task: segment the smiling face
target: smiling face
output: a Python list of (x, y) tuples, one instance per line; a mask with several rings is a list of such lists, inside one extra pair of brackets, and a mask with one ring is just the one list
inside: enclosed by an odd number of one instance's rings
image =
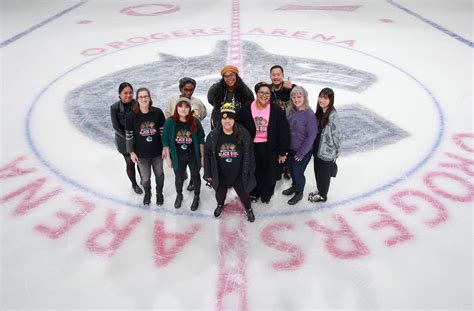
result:
[(270, 100), (271, 91), (270, 90), (267, 86), (261, 86), (257, 91), (257, 103), (261, 106), (265, 107), (269, 104)]
[(133, 94), (133, 90), (128, 86), (124, 88), (123, 88), (121, 92), (119, 94), (120, 99), (123, 104), (128, 104), (131, 102)]
[(225, 118), (222, 118), (221, 120), (221, 124), (223, 129), (226, 134), (231, 134), (233, 131), (233, 127), (235, 123), (235, 121), (233, 118), (229, 117)]
[(330, 103), (330, 99), (327, 94), (321, 93), (318, 98), (318, 103), (320, 107), (324, 110), (326, 110), (328, 107)]
[(137, 94), (137, 99), (140, 107), (140, 111), (142, 112), (146, 112), (149, 110), (150, 104), (150, 100), (151, 100), (149, 92), (146, 90), (140, 90)]
[(295, 92), (290, 97), (293, 104), (295, 106), (297, 110), (303, 110), (305, 107), (305, 97), (303, 93), (301, 92)]
[(191, 83), (186, 83), (181, 90), (181, 96), (184, 97), (191, 99), (192, 94), (193, 96), (194, 89), (194, 85)]
[(278, 86), (282, 84), (284, 79), (284, 76), (282, 70), (279, 68), (275, 68), (271, 70), (270, 74), (270, 78), (272, 82), (273, 85)]
[(235, 73), (231, 72), (226, 72), (225, 74), (224, 72), (223, 78), (226, 85), (230, 88), (234, 87), (237, 79), (237, 75)]
[(186, 119), (190, 112), (190, 108), (188, 104), (184, 102), (179, 102), (177, 106), (177, 111), (180, 118), (181, 119)]

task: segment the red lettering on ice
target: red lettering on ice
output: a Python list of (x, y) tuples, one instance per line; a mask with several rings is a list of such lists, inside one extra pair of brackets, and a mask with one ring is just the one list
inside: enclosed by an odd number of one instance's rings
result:
[(262, 241), (268, 246), (288, 254), (290, 258), (285, 261), (273, 262), (272, 267), (276, 270), (290, 270), (295, 269), (302, 265), (304, 261), (305, 256), (301, 248), (291, 243), (281, 241), (276, 238), (277, 231), (294, 230), (294, 225), (290, 223), (277, 223), (268, 225), (262, 230), (261, 235)]

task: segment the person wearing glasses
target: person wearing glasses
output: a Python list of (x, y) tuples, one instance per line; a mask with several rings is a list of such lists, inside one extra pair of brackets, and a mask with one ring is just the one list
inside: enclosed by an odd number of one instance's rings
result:
[(201, 182), (199, 170), (203, 166), (204, 142), (204, 138), (205, 134), (199, 119), (193, 116), (191, 108), (191, 101), (186, 97), (179, 98), (173, 115), (166, 120), (163, 131), (163, 145), (168, 166), (174, 170), (175, 176), (175, 185), (177, 194), (174, 205), (176, 209), (180, 208), (182, 204), (183, 198), (182, 190), (184, 181), (184, 176), (187, 165), (189, 167), (194, 186), (194, 197), (191, 206), (191, 210), (194, 211), (199, 207)]
[(327, 201), (327, 195), (329, 190), (331, 174), (336, 160), (339, 154), (342, 140), (342, 133), (340, 125), (340, 121), (336, 110), (334, 107), (334, 102), (335, 96), (334, 91), (330, 88), (323, 88), (318, 95), (318, 101), (315, 115), (318, 121), (318, 133), (313, 146), (314, 168), (315, 177), (318, 190), (310, 193), (307, 199), (312, 202), (323, 202)]
[(209, 103), (214, 107), (211, 116), (211, 128), (215, 128), (219, 124), (220, 118), (220, 109), (223, 104), (228, 103), (233, 104), (236, 114), (243, 107), (247, 106), (255, 99), (253, 94), (249, 87), (244, 82), (239, 75), (239, 71), (237, 67), (232, 65), (229, 65), (222, 68), (221, 73), (222, 77), (220, 81), (212, 85), (208, 91), (207, 97)]
[(282, 192), (283, 195), (295, 195), (286, 203), (293, 205), (299, 202), (303, 197), (303, 193), (305, 185), (305, 171), (308, 164), (311, 159), (312, 155), (313, 144), (317, 134), (317, 122), (313, 110), (309, 107), (308, 93), (302, 86), (295, 86), (290, 94), (291, 103), (287, 108), (287, 118), (289, 122), (291, 136), (287, 162), (291, 173), (292, 183), (291, 187)]
[[(164, 110), (165, 117), (168, 118), (172, 116), (175, 110), (176, 104), (178, 103), (178, 99), (182, 97), (187, 98), (191, 101), (191, 105), (193, 116), (198, 118), (202, 122), (207, 115), (207, 110), (205, 105), (200, 99), (193, 96), (196, 86), (196, 81), (193, 79), (188, 77), (184, 77), (179, 80), (179, 87), (180, 95), (176, 95), (170, 98), (165, 105)], [(191, 178), (186, 190), (193, 191), (194, 187), (193, 181)], [(185, 180), (188, 177), (187, 172), (185, 172)]]
[(126, 150), (125, 126), (126, 118), (133, 110), (136, 105), (136, 102), (133, 98), (133, 88), (131, 84), (127, 82), (123, 82), (118, 87), (119, 101), (110, 106), (110, 112), (112, 124), (115, 132), (115, 144), (118, 152), (122, 154), (126, 164), (126, 172), (131, 183), (135, 193), (142, 195), (143, 191), (137, 183), (136, 178), (136, 172), (135, 168), (136, 164), (132, 161), (130, 155)]
[(233, 187), (244, 207), (249, 222), (255, 222), (255, 217), (251, 205), (250, 193), (256, 185), (256, 180), (254, 175), (255, 167), (254, 151), (253, 149), (252, 140), (248, 131), (235, 121), (235, 112), (234, 108), (230, 103), (226, 103), (221, 108), (221, 120), (217, 127), (210, 132), (206, 140), (205, 149), (204, 179), (209, 182), (216, 192), (215, 195), (217, 203), (217, 207), (214, 211), (214, 215), (217, 219), (221, 214), (224, 208), (228, 188)]
[(154, 172), (156, 185), (156, 205), (162, 205), (164, 200), (163, 195), (164, 178), (163, 167), (163, 159), (164, 155), (161, 134), (165, 119), (163, 112), (160, 108), (154, 107), (149, 90), (145, 88), (138, 88), (136, 95), (138, 102), (132, 113), (128, 115), (126, 121), (126, 148), (133, 162), (138, 164), (141, 174), (141, 184), (145, 191), (143, 202), (144, 205), (150, 205), (151, 197), (151, 169)]
[(251, 192), (254, 202), (260, 198), (263, 203), (269, 203), (274, 191), (278, 166), (286, 160), (286, 154), (289, 147), (290, 139), (289, 125), (284, 112), (275, 104), (270, 104), (271, 86), (263, 81), (255, 85), (255, 91), (258, 97), (249, 105), (243, 107), (237, 114), (237, 120), (242, 126), (248, 130), (253, 140), (256, 166), (255, 176), (257, 181), (257, 187)]

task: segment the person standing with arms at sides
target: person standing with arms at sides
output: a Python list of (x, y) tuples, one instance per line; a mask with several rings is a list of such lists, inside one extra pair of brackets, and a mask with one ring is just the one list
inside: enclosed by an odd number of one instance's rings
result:
[(220, 109), (223, 104), (228, 103), (233, 105), (237, 114), (241, 108), (249, 105), (254, 100), (254, 96), (251, 90), (244, 82), (239, 75), (239, 71), (237, 67), (232, 65), (229, 65), (222, 68), (221, 73), (222, 79), (218, 82), (212, 85), (209, 90), (207, 95), (209, 103), (214, 107), (211, 116), (211, 128), (215, 128), (220, 122)]
[(203, 166), (204, 142), (204, 131), (198, 118), (193, 117), (191, 110), (191, 101), (187, 98), (182, 97), (178, 99), (174, 114), (166, 120), (163, 132), (163, 141), (164, 149), (168, 166), (173, 168), (175, 175), (175, 184), (177, 195), (174, 205), (177, 209), (181, 207), (183, 196), (182, 191), (186, 167), (189, 166), (194, 186), (194, 197), (190, 210), (195, 211), (199, 206), (200, 189), (201, 185), (199, 169)]
[(165, 105), (164, 110), (165, 117), (168, 118), (172, 116), (179, 98), (184, 97), (190, 99), (193, 115), (201, 121), (207, 116), (207, 110), (205, 105), (200, 99), (193, 96), (196, 86), (196, 81), (193, 79), (188, 77), (184, 77), (179, 80), (179, 87), (180, 95), (176, 95), (171, 97)]
[(257, 99), (247, 106), (242, 108), (237, 115), (237, 122), (249, 131), (253, 141), (254, 145), (256, 168), (255, 175), (257, 182), (257, 186), (251, 193), (255, 202), (260, 196), (262, 202), (268, 204), (274, 193), (276, 181), (277, 166), (286, 160), (286, 154), (289, 147), (290, 134), (289, 127), (284, 111), (274, 104), (270, 104), (271, 86), (263, 81), (255, 85), (255, 91), (257, 95)]
[(314, 169), (318, 191), (315, 191), (309, 194), (308, 200), (312, 202), (325, 202), (328, 194), (332, 168), (339, 154), (342, 140), (342, 134), (340, 126), (340, 121), (336, 110), (334, 104), (335, 95), (333, 90), (329, 88), (325, 88), (320, 91), (318, 98), (318, 102), (316, 110), (316, 117), (318, 121), (318, 128), (319, 132), (315, 140), (313, 149), (314, 163)]
[(131, 160), (130, 155), (126, 150), (125, 126), (126, 118), (132, 111), (136, 104), (135, 100), (133, 98), (133, 88), (131, 84), (127, 82), (124, 82), (119, 85), (118, 94), (119, 92), (119, 100), (110, 107), (111, 120), (115, 133), (115, 144), (117, 149), (122, 155), (126, 163), (126, 170), (128, 177), (132, 184), (132, 189), (138, 194), (142, 194), (143, 190), (138, 185), (136, 179), (135, 163)]
[(303, 197), (303, 193), (306, 179), (304, 174), (307, 166), (312, 156), (312, 147), (317, 134), (317, 121), (312, 110), (309, 105), (308, 94), (306, 90), (300, 86), (295, 86), (290, 93), (291, 104), (287, 107), (287, 117), (290, 127), (291, 138), (287, 161), (291, 174), (292, 182), (292, 186), (281, 193), (284, 195), (294, 195), (288, 202), (289, 205), (293, 205), (300, 201)]
[(284, 81), (284, 70), (282, 66), (278, 65), (275, 65), (270, 68), (270, 78), (272, 83), (271, 86), (271, 93), (270, 102), (279, 105), (281, 109), (286, 110), (286, 109), (290, 102), (290, 92), (296, 85), (292, 84), (290, 79), (288, 76), (288, 80)]
[[(191, 103), (192, 111), (193, 115), (201, 121), (207, 116), (207, 111), (206, 107), (202, 101), (196, 97), (192, 96), (195, 90), (196, 86), (196, 81), (193, 79), (188, 77), (184, 77), (179, 80), (179, 87), (180, 95), (177, 95), (170, 98), (166, 104), (164, 110), (165, 117), (168, 118), (172, 116), (175, 110), (176, 105), (180, 97), (184, 97), (190, 99)], [(187, 188), (188, 191), (194, 191), (194, 186), (191, 178)], [(187, 177), (187, 173), (185, 173), (185, 180)]]
[(235, 121), (235, 112), (234, 108), (231, 104), (227, 103), (221, 107), (221, 120), (217, 127), (211, 131), (206, 140), (205, 151), (204, 179), (210, 183), (216, 192), (217, 207), (214, 212), (214, 216), (218, 218), (223, 210), (228, 188), (233, 187), (244, 206), (248, 221), (254, 222), (255, 218), (251, 205), (250, 193), (256, 185), (256, 180), (254, 175), (255, 167), (254, 151), (253, 149), (252, 140), (248, 131)]
[(133, 162), (138, 164), (141, 174), (141, 184), (145, 191), (143, 202), (144, 205), (149, 205), (151, 200), (151, 169), (153, 169), (156, 185), (156, 205), (162, 205), (164, 200), (163, 195), (164, 178), (163, 167), (163, 158), (164, 154), (162, 144), (161, 133), (165, 120), (162, 110), (153, 106), (151, 95), (148, 89), (144, 88), (137, 89), (137, 97), (138, 103), (132, 113), (127, 116), (126, 123), (126, 146)]

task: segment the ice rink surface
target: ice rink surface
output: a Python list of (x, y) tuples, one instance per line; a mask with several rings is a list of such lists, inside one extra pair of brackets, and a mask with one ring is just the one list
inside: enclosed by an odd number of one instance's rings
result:
[[(0, 165), (1, 237), (1, 310), (420, 310), (471, 310), (473, 306), (472, 268), (474, 179), (474, 143), (472, 102), (473, 44), (473, 5), (471, 0), (445, 1), (230, 1), (25, 1), (1, 0), (1, 161)], [(222, 217), (216, 220), (212, 214), (216, 205), (213, 191), (203, 185), (199, 210), (189, 211), (193, 194), (186, 192), (182, 209), (174, 210), (174, 174), (165, 167), (165, 204), (155, 209), (142, 207), (142, 198), (131, 190), (121, 155), (115, 150), (109, 108), (117, 99), (117, 85), (126, 80), (136, 88), (149, 87), (155, 105), (161, 107), (169, 97), (178, 94), (178, 79), (188, 75), (198, 80), (195, 95), (207, 103), (207, 88), (220, 78), (220, 68), (231, 63), (239, 66), (244, 81), (252, 88), (259, 81), (269, 81), (269, 68), (275, 64), (283, 65), (287, 79), (308, 89), (313, 110), (322, 87), (333, 87), (344, 130), (343, 154), (338, 161), (339, 175), (332, 180), (327, 203), (317, 204), (306, 201), (307, 193), (316, 190), (312, 160), (306, 171), (305, 199), (292, 207), (281, 193), (292, 181), (279, 180), (270, 204), (254, 203), (256, 222), (248, 223), (234, 192), (230, 191)], [(202, 122), (209, 133), (209, 119)]]

